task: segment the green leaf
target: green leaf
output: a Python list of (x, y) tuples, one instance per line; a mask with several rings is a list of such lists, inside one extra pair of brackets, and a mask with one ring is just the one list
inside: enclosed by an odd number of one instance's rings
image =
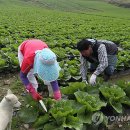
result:
[(64, 130), (64, 127), (62, 126), (58, 126), (56, 122), (54, 121), (52, 122), (50, 122), (44, 125), (44, 130)]
[(6, 60), (1, 58), (0, 56), (1, 61), (0, 59), (0, 69), (5, 67), (6, 63)]
[(72, 108), (74, 108), (74, 101), (68, 100), (61, 100), (57, 102), (56, 102), (53, 107), (53, 108), (50, 109), (50, 112), (55, 119), (58, 125), (62, 125), (64, 121), (65, 121), (67, 116), (70, 115), (72, 115), (76, 113), (77, 111), (77, 110)]
[(109, 87), (103, 87), (105, 86), (99, 88), (99, 89), (103, 95), (106, 99), (110, 99), (110, 98), (115, 101), (119, 101), (120, 99), (126, 95), (124, 91), (122, 91), (124, 90), (119, 87), (115, 86)]
[(73, 65), (71, 65), (70, 67), (69, 65), (68, 71), (70, 72), (71, 76), (77, 76), (78, 75), (79, 77), (79, 71), (78, 67), (77, 67)]
[(67, 81), (71, 79), (71, 74), (68, 72), (66, 67), (63, 68), (65, 69), (61, 69), (59, 78), (62, 80), (63, 80)]
[(86, 85), (86, 86), (85, 90), (88, 94), (99, 95), (99, 88), (98, 90), (99, 86), (98, 88), (98, 82), (93, 88), (90, 84)]
[(32, 107), (28, 107), (27, 109), (26, 107), (24, 108), (20, 111), (19, 116), (24, 123), (30, 123), (35, 122), (38, 116), (38, 112), (36, 108)]
[(66, 120), (63, 125), (64, 127), (73, 128), (77, 130), (81, 130), (83, 126), (83, 125), (79, 119), (80, 118), (76, 117), (69, 115), (66, 119)]
[(126, 96), (125, 97), (121, 99), (121, 103), (124, 104), (129, 105), (130, 107), (130, 98)]
[(44, 116), (40, 116), (36, 121), (33, 126), (36, 128), (38, 128), (42, 126), (45, 126), (43, 125), (49, 121), (49, 114), (45, 114)]
[(77, 92), (79, 90), (84, 90), (84, 89), (86, 86), (86, 84), (81, 82), (75, 82), (73, 83), (69, 83), (69, 86), (62, 88), (61, 89), (62, 93), (67, 95), (70, 94), (74, 94), (74, 92)]
[(116, 85), (124, 90), (127, 89), (128, 85), (128, 83), (124, 80), (119, 80), (116, 84)]
[(38, 102), (34, 101), (31, 95), (30, 97), (30, 94), (26, 94), (28, 95), (24, 96), (24, 100), (25, 104), (32, 107), (37, 108), (38, 107), (37, 103), (38, 105)]
[(130, 98), (130, 82), (126, 82), (128, 83), (123, 85), (126, 86), (127, 86), (125, 90), (124, 90), (127, 96)]
[(91, 111), (96, 111), (101, 109), (101, 107), (106, 106), (107, 103), (104, 102), (100, 100), (100, 98), (96, 95), (91, 95), (86, 92), (78, 91), (73, 94), (76, 96), (77, 101), (83, 105), (85, 105), (87, 109), (87, 110), (93, 112)]
[(109, 101), (111, 105), (115, 110), (116, 112), (121, 113), (122, 113), (122, 104), (119, 102), (114, 101), (110, 99), (110, 101)]
[(94, 114), (86, 109), (86, 106), (82, 106), (81, 110), (80, 108), (79, 110), (77, 114), (77, 115), (82, 122), (83, 123), (91, 124), (92, 122), (92, 115)]

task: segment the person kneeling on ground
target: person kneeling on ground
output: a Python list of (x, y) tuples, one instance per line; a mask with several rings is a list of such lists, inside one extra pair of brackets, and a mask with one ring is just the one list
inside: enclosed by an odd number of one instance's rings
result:
[(35, 99), (37, 101), (41, 100), (43, 98), (37, 93), (38, 84), (35, 76), (37, 76), (43, 80), (45, 84), (52, 87), (54, 98), (56, 100), (60, 100), (61, 98), (61, 94), (57, 80), (59, 76), (60, 67), (57, 61), (57, 58), (55, 54), (48, 48), (47, 44), (40, 40), (36, 39), (31, 39), (24, 41), (18, 48), (18, 57), (21, 70), (20, 73), (20, 78), (26, 89), (32, 96), (34, 100)]
[(87, 63), (90, 62), (90, 71), (93, 72), (89, 80), (89, 83), (92, 85), (96, 84), (96, 77), (102, 73), (103, 71), (104, 73), (104, 80), (107, 81), (108, 81), (111, 75), (113, 75), (117, 61), (117, 55), (118, 49), (116, 44), (111, 41), (103, 40), (87, 39), (83, 39), (77, 43), (77, 49), (79, 50), (80, 54), (80, 60), (81, 64), (80, 67), (80, 71), (82, 78), (82, 80), (88, 84), (86, 77), (87, 75)]

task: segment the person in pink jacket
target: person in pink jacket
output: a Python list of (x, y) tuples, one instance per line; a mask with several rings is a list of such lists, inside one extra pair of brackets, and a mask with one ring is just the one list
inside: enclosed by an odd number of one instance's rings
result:
[(57, 61), (57, 58), (54, 52), (51, 51), (45, 42), (42, 41), (37, 39), (31, 39), (24, 41), (18, 48), (18, 56), (20, 67), (20, 78), (26, 89), (32, 96), (33, 98), (34, 99), (38, 101), (42, 99), (42, 97), (38, 94), (37, 90), (38, 86), (37, 80), (36, 80), (35, 76), (37, 76), (43, 80), (45, 84), (52, 87), (54, 99), (56, 100), (60, 100), (61, 98), (61, 94), (57, 80), (59, 76), (60, 67)]

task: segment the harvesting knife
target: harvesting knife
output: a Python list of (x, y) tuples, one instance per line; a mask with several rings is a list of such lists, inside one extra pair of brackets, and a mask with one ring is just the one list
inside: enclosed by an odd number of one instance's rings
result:
[(42, 100), (39, 100), (39, 102), (45, 111), (47, 112), (47, 109), (45, 105)]

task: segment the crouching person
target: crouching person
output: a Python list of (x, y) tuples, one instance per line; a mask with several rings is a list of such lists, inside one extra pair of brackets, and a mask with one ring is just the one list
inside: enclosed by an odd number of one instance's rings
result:
[(31, 95), (34, 100), (38, 101), (42, 99), (42, 97), (37, 93), (38, 84), (35, 76), (37, 76), (42, 79), (45, 83), (47, 82), (52, 88), (55, 101), (56, 100), (60, 100), (61, 98), (61, 94), (57, 80), (59, 76), (60, 67), (57, 61), (57, 58), (54, 52), (51, 51), (48, 47), (46, 43), (40, 40), (36, 39), (31, 39), (24, 41), (18, 48), (18, 57), (21, 70), (20, 71), (20, 78), (26, 89)]
[(104, 80), (107, 81), (108, 81), (111, 75), (113, 75), (117, 61), (117, 55), (118, 49), (116, 44), (110, 41), (104, 40), (87, 39), (83, 39), (77, 43), (77, 49), (79, 50), (80, 54), (80, 60), (81, 64), (80, 67), (80, 71), (82, 78), (83, 81), (87, 83), (86, 84), (88, 83), (86, 76), (87, 76), (87, 67), (88, 67), (87, 63), (89, 62), (90, 64), (90, 71), (93, 72), (89, 80), (89, 83), (92, 85), (96, 84), (96, 80), (97, 76), (104, 72)]

